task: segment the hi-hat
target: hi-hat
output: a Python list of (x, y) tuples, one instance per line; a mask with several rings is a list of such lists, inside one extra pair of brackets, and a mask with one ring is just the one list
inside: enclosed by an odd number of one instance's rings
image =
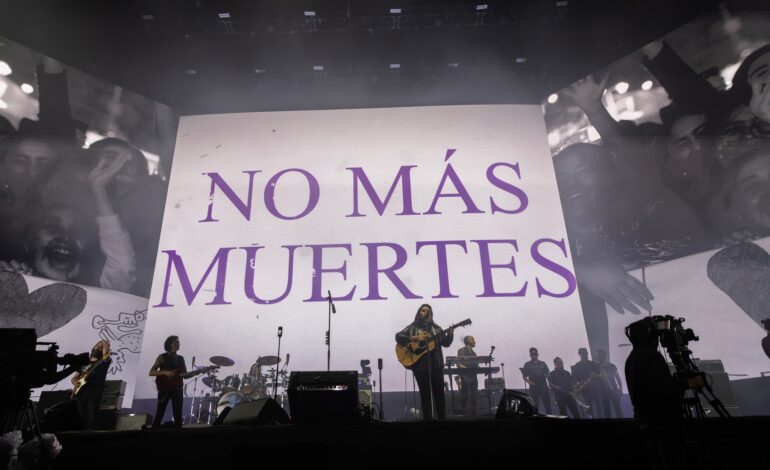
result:
[(223, 356), (212, 356), (209, 361), (213, 364), (223, 367), (233, 366), (235, 362), (231, 359), (227, 357)]
[(257, 359), (257, 364), (260, 366), (270, 365), (274, 365), (278, 364), (281, 360), (278, 356), (262, 356)]

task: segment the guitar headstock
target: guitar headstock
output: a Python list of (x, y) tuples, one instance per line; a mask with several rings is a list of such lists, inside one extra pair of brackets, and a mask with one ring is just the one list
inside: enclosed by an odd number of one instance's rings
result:
[(451, 329), (459, 327), (464, 327), (472, 324), (472, 323), (471, 319), (466, 319), (456, 324), (454, 324), (450, 327)]

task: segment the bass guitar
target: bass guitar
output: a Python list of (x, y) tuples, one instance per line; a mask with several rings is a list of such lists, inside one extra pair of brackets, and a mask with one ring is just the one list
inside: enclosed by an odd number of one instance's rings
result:
[(204, 373), (220, 368), (217, 364), (192, 371), (186, 372), (184, 370), (181, 366), (173, 372), (174, 372), (172, 376), (160, 375), (155, 377), (155, 381), (158, 392), (165, 393), (175, 388), (183, 386), (183, 380)]
[[(409, 368), (415, 364), (422, 356), (436, 348), (437, 342), (436, 337), (427, 332), (422, 332), (419, 336), (419, 340), (411, 342), (404, 346), (397, 344), (395, 349), (397, 358), (404, 367)], [(459, 327), (464, 327), (472, 324), (471, 319), (466, 319), (445, 329), (443, 333), (448, 333)]]

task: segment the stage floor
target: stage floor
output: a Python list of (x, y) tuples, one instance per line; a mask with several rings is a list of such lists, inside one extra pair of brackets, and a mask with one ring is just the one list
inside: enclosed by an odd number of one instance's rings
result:
[[(271, 468), (354, 468), (391, 466), (408, 468), (429, 467), (446, 469), (493, 464), (508, 468), (526, 463), (551, 468), (580, 468), (647, 469), (652, 468), (644, 440), (634, 420), (577, 420), (539, 417), (522, 419), (486, 420), (452, 419), (440, 422), (375, 422), (362, 424), (338, 425), (194, 426), (135, 431), (66, 432), (57, 434), (64, 450), (52, 466), (57, 469), (85, 468), (118, 469), (155, 468), (213, 468), (220, 469)], [(689, 468), (769, 469), (770, 417), (741, 417), (729, 420), (713, 419), (688, 422), (691, 435), (701, 436), (683, 445)]]

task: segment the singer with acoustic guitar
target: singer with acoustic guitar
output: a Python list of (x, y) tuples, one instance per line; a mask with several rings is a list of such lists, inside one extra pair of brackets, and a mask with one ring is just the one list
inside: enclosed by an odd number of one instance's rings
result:
[[(418, 310), (413, 322), (396, 334), (395, 339), (397, 344), (396, 349), (398, 360), (406, 367), (412, 370), (419, 388), (422, 408), (424, 419), (429, 420), (435, 416), (439, 419), (445, 419), (445, 403), (443, 369), (444, 362), (441, 347), (449, 347), (453, 340), (453, 329), (461, 324), (456, 325), (444, 330), (433, 321), (433, 314), (431, 306), (423, 303)], [(470, 319), (460, 323), (470, 324)]]
[(72, 377), (73, 390), (72, 395), (76, 400), (78, 410), (84, 429), (96, 429), (101, 400), (105, 385), (106, 378), (111, 360), (110, 355), (110, 343), (106, 340), (101, 340), (94, 345), (88, 356), (88, 365)]
[(153, 428), (161, 425), (169, 399), (171, 400), (174, 423), (177, 427), (182, 427), (183, 385), (183, 375), (187, 372), (184, 357), (178, 354), (180, 343), (178, 336), (169, 336), (164, 343), (165, 353), (159, 355), (149, 372), (150, 376), (156, 377), (156, 385), (158, 389), (158, 401), (157, 408), (153, 423)]

